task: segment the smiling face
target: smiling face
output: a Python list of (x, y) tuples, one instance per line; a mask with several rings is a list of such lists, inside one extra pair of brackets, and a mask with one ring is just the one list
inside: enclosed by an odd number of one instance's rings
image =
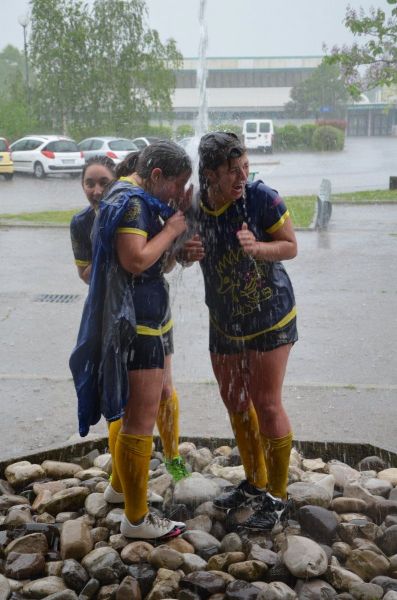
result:
[(89, 202), (94, 209), (96, 209), (103, 194), (105, 188), (113, 179), (113, 174), (109, 168), (101, 164), (92, 164), (86, 168), (82, 184), (83, 189)]
[(243, 154), (242, 156), (230, 159), (215, 170), (206, 169), (206, 175), (210, 185), (210, 195), (216, 200), (222, 199), (224, 203), (237, 200), (243, 195), (245, 185), (247, 181), (249, 170), (249, 164), (247, 155)]

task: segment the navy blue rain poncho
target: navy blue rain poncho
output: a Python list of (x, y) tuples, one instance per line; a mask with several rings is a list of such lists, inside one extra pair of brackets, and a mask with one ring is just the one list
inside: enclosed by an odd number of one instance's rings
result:
[(78, 409), (79, 431), (81, 436), (87, 436), (90, 426), (98, 422), (102, 415), (110, 422), (122, 417), (129, 396), (127, 361), (131, 343), (136, 333), (136, 323), (133, 299), (133, 277), (120, 266), (117, 259), (114, 242), (116, 230), (132, 197), (137, 195), (148, 204), (153, 213), (160, 216), (165, 220), (175, 212), (172, 208), (147, 193), (140, 188), (123, 181), (115, 183), (106, 197), (101, 201), (98, 219), (94, 226), (93, 255), (89, 289), (83, 311), (76, 345), (71, 355), (69, 363), (73, 377), (78, 400)]

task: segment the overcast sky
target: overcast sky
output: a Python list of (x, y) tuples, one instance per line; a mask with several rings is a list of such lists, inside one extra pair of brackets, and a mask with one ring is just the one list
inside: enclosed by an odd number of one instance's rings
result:
[[(291, 56), (322, 55), (322, 43), (329, 45), (351, 43), (353, 38), (343, 24), (347, 3), (356, 8), (362, 7), (366, 10), (373, 6), (384, 8), (388, 12), (390, 8), (386, 0), (305, 0), (207, 0), (206, 18), (208, 26), (208, 56)], [(199, 27), (198, 18), (199, 0), (147, 0), (150, 27), (157, 29), (162, 40), (172, 37), (176, 40), (179, 49), (185, 57), (197, 56), (199, 40)], [(23, 32), (17, 18), (29, 11), (29, 0), (0, 0), (0, 51), (9, 43), (22, 49), (23, 45)]]

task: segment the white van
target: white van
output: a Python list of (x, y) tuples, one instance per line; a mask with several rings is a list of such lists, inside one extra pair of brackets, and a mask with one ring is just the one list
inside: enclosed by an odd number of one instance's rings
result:
[(250, 120), (245, 120), (243, 124), (243, 129), (244, 143), (247, 149), (252, 149), (261, 150), (264, 152), (272, 153), (273, 149), (273, 143), (274, 129), (272, 120), (258, 119), (252, 119)]

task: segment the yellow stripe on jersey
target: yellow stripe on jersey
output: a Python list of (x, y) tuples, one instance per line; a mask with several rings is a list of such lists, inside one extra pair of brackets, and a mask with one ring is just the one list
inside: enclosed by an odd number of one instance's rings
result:
[(171, 318), (166, 324), (161, 327), (157, 328), (153, 328), (143, 325), (137, 325), (136, 330), (138, 335), (156, 336), (160, 336), (165, 334), (166, 333), (173, 327), (173, 322)]
[(208, 214), (214, 216), (219, 216), (227, 210), (234, 201), (235, 200), (232, 200), (220, 208), (216, 210), (212, 210), (208, 208), (201, 202), (200, 204), (203, 211)]
[(290, 216), (288, 209), (277, 222), (269, 228), (265, 230), (266, 232), (270, 234), (275, 232), (276, 231), (280, 228), (281, 228), (284, 223)]
[(76, 259), (75, 262), (76, 265), (80, 267), (87, 267), (90, 263), (91, 265), (91, 261), (85, 260), (80, 260)]
[(126, 233), (139, 235), (146, 238), (148, 237), (148, 233), (145, 231), (136, 228), (124, 227), (121, 227), (117, 228), (116, 233)]
[(132, 176), (123, 176), (119, 178), (119, 181), (126, 181), (130, 183), (136, 187), (140, 187), (136, 181)]
[(253, 339), (258, 336), (275, 330), (280, 329), (287, 325), (292, 319), (296, 317), (297, 312), (295, 305), (290, 312), (274, 325), (261, 331), (251, 334), (244, 336), (231, 336), (225, 333), (214, 321), (210, 315), (211, 322), (218, 331), (227, 338), (234, 341), (248, 341)]

